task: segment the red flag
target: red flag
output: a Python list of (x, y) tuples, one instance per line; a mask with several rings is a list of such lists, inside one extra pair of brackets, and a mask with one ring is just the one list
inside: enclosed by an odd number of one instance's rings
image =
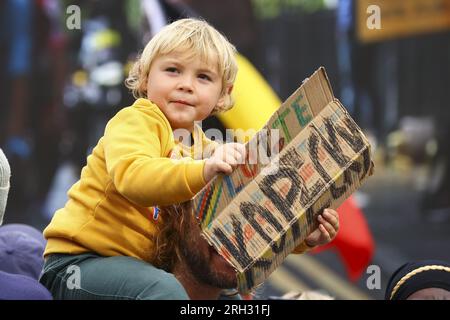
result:
[(373, 238), (362, 211), (357, 205), (351, 196), (336, 210), (339, 214), (340, 229), (334, 240), (327, 245), (314, 249), (311, 253), (317, 253), (329, 249), (336, 248), (346, 268), (349, 278), (353, 281), (357, 281), (365, 270), (372, 259), (374, 251), (374, 243)]

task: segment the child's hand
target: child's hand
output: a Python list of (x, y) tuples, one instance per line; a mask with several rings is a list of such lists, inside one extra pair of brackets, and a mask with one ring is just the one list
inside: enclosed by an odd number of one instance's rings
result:
[(231, 174), (234, 169), (240, 164), (244, 163), (244, 160), (246, 155), (245, 146), (239, 143), (228, 143), (217, 147), (212, 156), (206, 160), (204, 168), (204, 178), (208, 183), (217, 173)]
[(332, 241), (335, 237), (339, 229), (339, 218), (338, 213), (334, 210), (327, 207), (322, 214), (318, 216), (319, 227), (312, 232), (305, 240), (305, 244), (310, 247), (313, 247), (326, 244)]

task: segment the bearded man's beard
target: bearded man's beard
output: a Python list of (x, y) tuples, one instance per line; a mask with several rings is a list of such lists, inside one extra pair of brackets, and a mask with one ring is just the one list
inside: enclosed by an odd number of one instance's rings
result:
[[(182, 254), (187, 266), (191, 269), (193, 275), (199, 282), (215, 287), (223, 289), (231, 289), (237, 287), (237, 280), (236, 275), (222, 273), (212, 269), (210, 265), (210, 261), (206, 255), (202, 255), (196, 248), (195, 244), (189, 244), (184, 241), (181, 245), (181, 254)], [(189, 234), (187, 238), (189, 238)]]

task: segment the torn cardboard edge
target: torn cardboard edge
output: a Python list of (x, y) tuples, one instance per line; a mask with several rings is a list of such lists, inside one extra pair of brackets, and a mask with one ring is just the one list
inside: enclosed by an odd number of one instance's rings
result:
[[(370, 158), (370, 145), (358, 127), (338, 100), (334, 98), (324, 68), (320, 68), (293, 93), (271, 117), (261, 131), (267, 129), (280, 129), (280, 141), (284, 140), (284, 146), (281, 151), (269, 165), (242, 165), (229, 176), (220, 176), (208, 184), (194, 199), (194, 207), (196, 214), (202, 221), (202, 234), (207, 240), (237, 271), (238, 291), (245, 293), (263, 282), (304, 239), (316, 227), (315, 216), (327, 207), (336, 208), (372, 173), (373, 164)], [(271, 150), (272, 144), (266, 147)]]

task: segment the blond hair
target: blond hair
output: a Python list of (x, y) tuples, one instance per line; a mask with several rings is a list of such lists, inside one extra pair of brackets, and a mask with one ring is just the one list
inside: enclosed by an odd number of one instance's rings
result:
[(228, 90), (233, 84), (235, 80), (238, 68), (235, 56), (236, 50), (234, 46), (219, 32), (205, 21), (190, 18), (178, 20), (166, 26), (150, 40), (137, 60), (131, 69), (128, 77), (125, 81), (125, 86), (131, 90), (135, 98), (146, 98), (146, 81), (152, 62), (159, 56), (168, 54), (175, 51), (190, 52), (189, 58), (198, 57), (207, 64), (212, 60), (217, 59), (218, 65), (218, 71), (222, 78), (222, 94), (225, 98), (223, 104), (215, 106), (212, 113), (222, 112), (231, 108), (234, 102)]

